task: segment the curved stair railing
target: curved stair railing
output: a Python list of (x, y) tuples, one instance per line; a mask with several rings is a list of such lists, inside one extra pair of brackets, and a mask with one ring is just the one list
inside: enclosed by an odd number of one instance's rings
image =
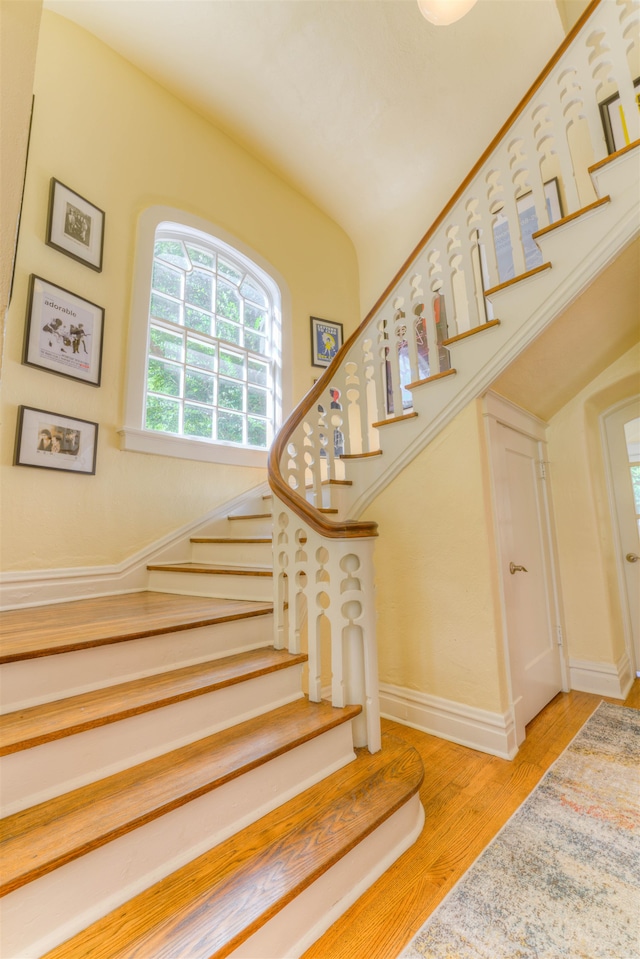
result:
[[(485, 341), (473, 335), (500, 326), (492, 311), (492, 298), (516, 282), (549, 270), (535, 239), (545, 231), (605, 202), (597, 197), (588, 170), (619, 147), (605, 131), (608, 116), (621, 126), (617, 134), (630, 143), (640, 138), (640, 118), (636, 96), (640, 91), (640, 3), (636, 0), (594, 0), (376, 304), (284, 425), (273, 444), (268, 465), (269, 483), (274, 495), (274, 568), (276, 595), (276, 645), (297, 653), (307, 633), (310, 699), (318, 701), (330, 682), (333, 704), (362, 703), (363, 711), (355, 742), (375, 752), (380, 746), (375, 629), (373, 549), (377, 524), (357, 518), (389, 473), (389, 455), (385, 466), (380, 438), (393, 423), (401, 440), (386, 445), (394, 458), (414, 456), (446, 421), (457, 388), (450, 355), (460, 341)], [(467, 378), (466, 401), (481, 392), (473, 378)], [(483, 344), (478, 362), (487, 365), (487, 347)]]

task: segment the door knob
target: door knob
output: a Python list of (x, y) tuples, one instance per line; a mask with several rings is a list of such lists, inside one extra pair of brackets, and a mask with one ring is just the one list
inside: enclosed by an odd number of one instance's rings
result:
[(514, 564), (513, 562), (510, 562), (509, 569), (512, 575), (520, 571), (524, 572), (528, 572), (524, 566)]
[(640, 558), (637, 554), (631, 552), (626, 554), (626, 560), (630, 563), (637, 563)]

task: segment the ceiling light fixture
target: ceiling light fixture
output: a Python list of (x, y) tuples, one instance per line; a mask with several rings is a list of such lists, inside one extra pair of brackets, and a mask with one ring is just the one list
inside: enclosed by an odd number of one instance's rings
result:
[(475, 4), (477, 0), (417, 0), (420, 11), (425, 18), (431, 23), (435, 25), (448, 25), (462, 18)]

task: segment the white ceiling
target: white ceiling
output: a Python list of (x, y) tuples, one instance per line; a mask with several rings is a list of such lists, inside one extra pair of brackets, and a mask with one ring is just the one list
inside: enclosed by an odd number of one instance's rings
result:
[(360, 260), (364, 312), (389, 281), (561, 42), (563, 31), (555, 0), (480, 0), (466, 18), (449, 27), (433, 27), (420, 16), (415, 0), (45, 0), (44, 7), (69, 18), (93, 33), (251, 151), (337, 221), (353, 239)]

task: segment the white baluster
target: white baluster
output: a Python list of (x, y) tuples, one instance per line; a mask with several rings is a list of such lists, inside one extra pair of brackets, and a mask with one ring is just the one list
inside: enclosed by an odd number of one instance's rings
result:
[(367, 426), (363, 421), (365, 410), (362, 400), (359, 371), (356, 362), (345, 362), (346, 380), (348, 439), (349, 452), (354, 455), (364, 452), (363, 440), (367, 435), (368, 431)]

